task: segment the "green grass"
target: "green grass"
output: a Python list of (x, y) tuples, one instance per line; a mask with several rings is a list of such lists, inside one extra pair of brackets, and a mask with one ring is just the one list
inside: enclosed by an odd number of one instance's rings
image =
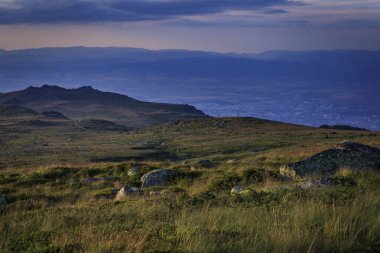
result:
[[(18, 177), (28, 179), (29, 183), (20, 185), (20, 180), (2, 181), (0, 192), (8, 196), (9, 204), (0, 207), (0, 252), (177, 252), (378, 252), (380, 245), (380, 203), (379, 194), (380, 174), (376, 172), (340, 172), (335, 176), (336, 186), (307, 190), (295, 188), (272, 191), (253, 190), (251, 194), (239, 196), (229, 195), (230, 187), (235, 184), (247, 183), (246, 179), (262, 171), (249, 169), (240, 175), (222, 171), (216, 172), (200, 169), (197, 176), (192, 175), (175, 181), (168, 188), (171, 193), (163, 196), (149, 196), (149, 189), (141, 196), (131, 196), (120, 202), (112, 201), (114, 182), (104, 182), (86, 183), (81, 180), (89, 174), (93, 176), (119, 173), (120, 180), (127, 179), (126, 175), (108, 167), (94, 169), (66, 169), (58, 168), (26, 173)], [(191, 186), (205, 184), (204, 191), (190, 195)], [(16, 176), (10, 172), (1, 174), (3, 179)], [(265, 182), (251, 181), (252, 189)], [(231, 178), (235, 180), (234, 184), (226, 185), (217, 182), (228, 183)], [(263, 181), (271, 181), (276, 179), (264, 177)], [(203, 178), (212, 178), (211, 184)], [(219, 173), (218, 180), (213, 177)], [(278, 181), (279, 185), (287, 182)]]
[[(7, 205), (0, 205), (0, 252), (380, 252), (380, 175), (378, 171), (357, 172), (346, 168), (331, 176), (334, 186), (305, 190), (295, 187), (270, 191), (271, 187), (297, 183), (284, 180), (278, 173), (279, 166), (307, 157), (330, 147), (347, 138), (380, 148), (380, 133), (362, 133), (351, 131), (336, 131), (326, 140), (325, 130), (251, 119), (224, 119), (224, 126), (215, 125), (212, 119), (203, 119), (174, 125), (166, 124), (137, 132), (125, 133), (98, 131), (80, 131), (70, 128), (53, 128), (25, 130), (0, 131), (1, 147), (0, 196), (6, 196)], [(140, 186), (140, 178), (144, 173), (159, 168), (181, 170), (181, 176), (167, 186), (147, 188), (140, 195), (130, 196), (119, 202), (114, 202), (115, 191), (123, 185)], [(230, 189), (237, 185), (246, 186), (251, 190), (245, 195), (230, 195)], [(210, 168), (190, 169), (201, 159), (210, 159), (214, 165)], [(167, 189), (168, 193), (158, 196), (150, 196), (149, 191)], [(137, 174), (130, 176), (127, 171), (132, 168), (138, 168)], [(89, 182), (88, 178), (107, 178), (103, 181)], [(97, 163), (90, 161), (106, 158)], [(183, 164), (181, 160), (187, 160), (190, 164)], [(161, 154), (170, 154), (166, 158)]]

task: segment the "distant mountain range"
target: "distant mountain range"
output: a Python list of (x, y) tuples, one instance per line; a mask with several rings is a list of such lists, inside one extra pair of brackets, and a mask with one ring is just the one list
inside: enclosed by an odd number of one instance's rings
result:
[(380, 51), (348, 50), (318, 51), (272, 51), (256, 54), (219, 53), (181, 50), (152, 50), (129, 48), (99, 48), (74, 47), (70, 48), (47, 48), (10, 51), (0, 51), (0, 92), (7, 92), (25, 88), (31, 85), (48, 84), (55, 84), (68, 88), (90, 85), (95, 88), (125, 94), (139, 99), (157, 102), (179, 103), (192, 104), (208, 114), (218, 116), (251, 116), (301, 124), (317, 126), (324, 124), (344, 124), (371, 129), (380, 129), (380, 109), (376, 106), (380, 91)]
[(3, 108), (0, 114), (2, 117), (29, 116), (47, 117), (57, 119), (69, 119), (82, 121), (84, 126), (97, 124), (102, 126), (109, 125), (106, 121), (124, 125), (124, 126), (134, 128), (140, 128), (175, 120), (191, 119), (207, 117), (203, 112), (189, 105), (182, 105), (145, 102), (134, 99), (127, 96), (114, 93), (100, 91), (87, 86), (76, 89), (66, 89), (61, 87), (45, 85), (41, 87), (30, 87), (24, 90), (0, 94), (0, 109)]

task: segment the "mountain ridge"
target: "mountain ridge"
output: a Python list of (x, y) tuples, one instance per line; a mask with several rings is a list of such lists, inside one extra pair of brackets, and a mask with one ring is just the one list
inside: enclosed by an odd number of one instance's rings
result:
[(149, 126), (174, 120), (193, 119), (203, 117), (207, 117), (204, 113), (192, 106), (184, 104), (172, 104), (145, 102), (134, 99), (128, 96), (110, 92), (105, 92), (95, 89), (90, 86), (85, 86), (75, 89), (67, 89), (54, 85), (44, 85), (40, 87), (31, 86), (24, 90), (1, 94), (0, 97), (0, 105), (15, 106), (20, 106), (32, 109), (40, 113), (44, 112), (55, 111), (59, 112), (71, 119), (76, 120), (83, 120), (96, 119), (109, 121), (124, 125), (128, 127), (135, 127), (137, 128)]

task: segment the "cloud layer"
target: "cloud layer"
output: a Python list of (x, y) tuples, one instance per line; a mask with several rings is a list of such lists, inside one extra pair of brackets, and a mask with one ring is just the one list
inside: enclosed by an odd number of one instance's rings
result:
[[(268, 7), (278, 6), (299, 5), (300, 3), (296, 1), (286, 0), (53, 0), (0, 0), (0, 24), (41, 23), (67, 23), (72, 22), (77, 23), (100, 22), (121, 22), (151, 20), (165, 20), (181, 16), (200, 15), (220, 13), (230, 10), (249, 10), (260, 9)], [(278, 8), (276, 12), (282, 12)]]

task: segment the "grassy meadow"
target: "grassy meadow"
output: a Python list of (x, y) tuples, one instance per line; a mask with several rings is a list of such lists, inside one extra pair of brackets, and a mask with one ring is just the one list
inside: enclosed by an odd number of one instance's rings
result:
[[(380, 148), (380, 133), (348, 131), (326, 130), (253, 119), (206, 119), (166, 124), (139, 131), (127, 132), (87, 131), (73, 128), (19, 129), (2, 129), (0, 135), (1, 148), (0, 195), (6, 197), (7, 205), (0, 205), (0, 252), (380, 252), (380, 171), (357, 171), (346, 168), (328, 177), (335, 183), (331, 186), (303, 189), (296, 184), (310, 179), (288, 181), (279, 174), (279, 165), (299, 160), (331, 147), (346, 139)], [(181, 175), (165, 187), (151, 187), (118, 201), (113, 200), (116, 192), (122, 185), (139, 186), (141, 176), (145, 173), (158, 168), (167, 168), (180, 171)], [(230, 195), (231, 188), (237, 185), (245, 186), (250, 190), (247, 194)], [(195, 163), (201, 159), (209, 159), (212, 163), (211, 168), (196, 168)], [(166, 189), (166, 194), (153, 195), (149, 192)], [(129, 174), (132, 168), (137, 168), (137, 174)], [(287, 188), (272, 188), (284, 185), (295, 185)]]

